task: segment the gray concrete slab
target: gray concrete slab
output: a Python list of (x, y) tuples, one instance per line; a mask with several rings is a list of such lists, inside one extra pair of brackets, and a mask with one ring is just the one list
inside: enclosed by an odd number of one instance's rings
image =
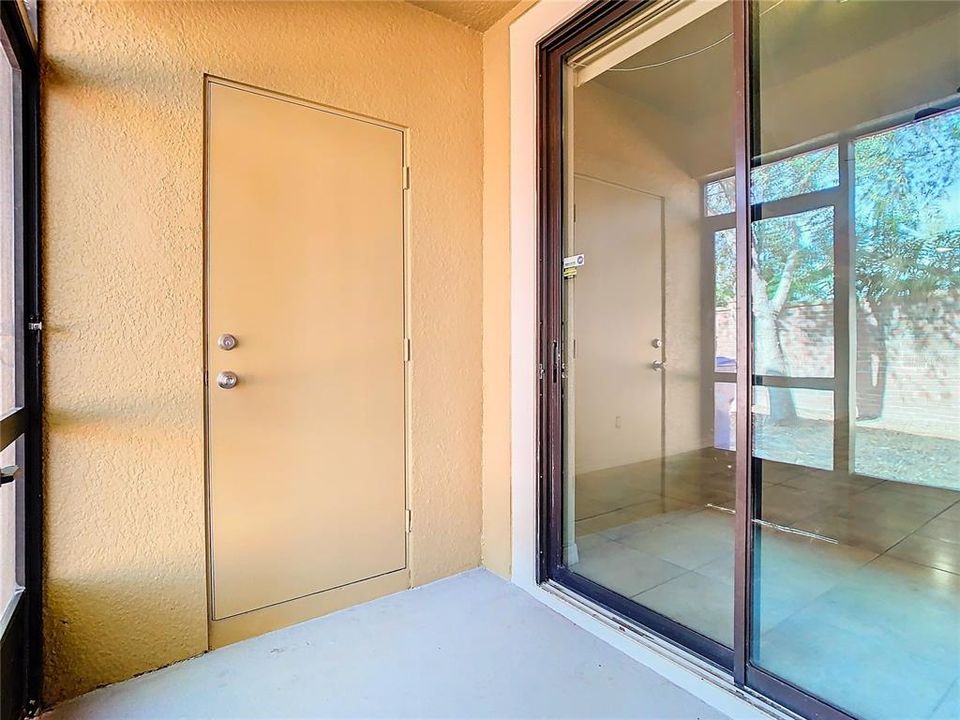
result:
[(477, 570), (256, 638), (81, 696), (44, 714), (48, 720), (122, 719), (413, 718), (645, 718), (651, 720), (713, 720), (727, 717), (539, 603), (523, 591), (484, 570)]

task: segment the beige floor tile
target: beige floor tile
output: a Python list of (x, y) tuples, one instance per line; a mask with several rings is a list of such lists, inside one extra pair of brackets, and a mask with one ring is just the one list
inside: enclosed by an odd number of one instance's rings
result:
[(695, 572), (689, 572), (634, 597), (637, 602), (725, 645), (731, 646), (733, 638), (733, 592), (731, 587), (722, 582)]
[(914, 534), (906, 538), (887, 552), (887, 556), (935, 568), (960, 575), (960, 544)]
[(716, 527), (708, 528), (701, 524), (691, 524), (669, 523), (648, 530), (644, 530), (622, 537), (620, 542), (639, 551), (653, 555), (689, 570), (694, 570), (733, 550), (733, 533)]
[(824, 517), (809, 517), (793, 523), (793, 527), (827, 537), (850, 547), (859, 548), (879, 554), (891, 548), (910, 534), (918, 526), (891, 527), (871, 519), (845, 517), (838, 515)]
[(940, 515), (927, 523), (916, 531), (916, 535), (932, 538), (946, 542), (960, 544), (960, 519), (954, 520), (944, 515)]
[(960, 717), (960, 682), (955, 682), (945, 694), (931, 716), (931, 720), (955, 720)]
[(897, 720), (927, 717), (939, 707), (960, 672), (960, 577), (886, 556), (882, 556), (843, 576), (840, 583), (761, 635), (757, 660), (763, 667), (865, 717)]
[(685, 572), (684, 568), (672, 564), (652, 555), (640, 552), (619, 543), (609, 541), (580, 552), (580, 562), (570, 568), (574, 572), (624, 596), (629, 597), (665, 582)]

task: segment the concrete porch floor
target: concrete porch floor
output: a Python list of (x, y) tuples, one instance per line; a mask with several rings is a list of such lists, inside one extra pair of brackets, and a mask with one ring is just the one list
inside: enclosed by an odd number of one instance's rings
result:
[(244, 642), (84, 695), (44, 714), (49, 720), (211, 718), (588, 718), (711, 719), (728, 717), (565, 619), (517, 588), (484, 570), (476, 570)]

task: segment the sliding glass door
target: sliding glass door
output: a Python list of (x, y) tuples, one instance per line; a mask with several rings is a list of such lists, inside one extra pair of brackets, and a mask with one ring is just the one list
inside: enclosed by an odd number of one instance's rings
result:
[[(734, 479), (729, 449), (715, 449), (713, 427), (704, 419), (704, 409), (714, 396), (713, 370), (704, 374), (699, 332), (703, 316), (701, 301), (712, 293), (711, 282), (702, 276), (699, 175), (715, 166), (728, 167), (734, 160), (729, 98), (734, 90), (730, 44), (653, 73), (638, 69), (697, 47), (706, 35), (732, 33), (731, 4), (724, 3), (703, 13), (689, 26), (631, 55), (628, 61), (591, 78), (592, 64), (575, 59), (567, 64), (567, 192), (568, 222), (565, 238), (563, 287), (566, 528), (564, 534), (566, 566), (578, 579), (631, 600), (643, 620), (683, 633), (712, 657), (725, 658), (733, 644), (732, 581)], [(655, 18), (636, 31), (640, 36), (657, 28)], [(692, 113), (689, 125), (676, 119)]]
[(960, 717), (960, 94), (960, 4), (929, 2), (703, 2), (596, 3), (541, 45), (541, 471), (543, 479), (541, 578), (559, 583), (730, 671), (735, 680), (806, 714), (888, 720)]
[[(960, 717), (960, 305), (960, 4), (933, 2), (787, 3), (757, 14), (752, 55), (754, 171), (754, 222), (754, 487), (755, 498), (751, 661), (771, 674), (851, 714), (866, 718)], [(786, 375), (829, 375), (830, 382), (813, 389), (784, 388), (782, 415), (765, 414), (775, 392), (760, 375), (776, 347)], [(759, 230), (778, 210), (761, 191), (772, 182), (810, 208), (807, 221)], [(797, 164), (794, 176), (782, 171), (784, 155)]]

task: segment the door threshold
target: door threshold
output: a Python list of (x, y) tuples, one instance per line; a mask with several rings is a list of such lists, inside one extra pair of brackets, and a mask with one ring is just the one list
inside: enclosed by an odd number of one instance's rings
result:
[[(654, 653), (727, 694), (749, 705), (767, 717), (777, 720), (804, 720), (801, 716), (776, 703), (771, 699), (748, 688), (742, 688), (735, 685), (731, 674), (652, 632), (643, 626), (619, 615), (608, 609), (552, 580), (547, 580), (537, 587), (580, 613), (589, 616), (644, 649)], [(631, 653), (627, 653), (634, 659), (644, 664), (643, 659)], [(709, 699), (701, 698), (710, 703)]]

